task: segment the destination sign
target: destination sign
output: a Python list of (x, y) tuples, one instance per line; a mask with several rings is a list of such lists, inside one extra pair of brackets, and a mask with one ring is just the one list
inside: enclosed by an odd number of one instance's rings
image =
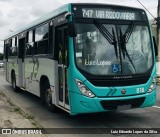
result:
[(140, 20), (140, 16), (138, 12), (134, 11), (121, 10), (111, 9), (102, 9), (98, 8), (100, 9), (96, 8), (82, 8), (82, 14), (83, 18), (93, 18), (106, 19), (110, 19), (125, 20)]

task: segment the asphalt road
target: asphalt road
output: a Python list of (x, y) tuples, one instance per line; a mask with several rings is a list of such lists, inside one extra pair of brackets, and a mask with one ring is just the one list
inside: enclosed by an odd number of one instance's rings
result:
[[(16, 93), (12, 90), (11, 86), (12, 85), (5, 81), (4, 75), (2, 70), (0, 70), (0, 86), (2, 86), (5, 90), (5, 94), (10, 97), (12, 101), (26, 112), (30, 114), (34, 114), (36, 117), (36, 121), (42, 126), (46, 128), (72, 128), (76, 127), (89, 128), (160, 128), (160, 87), (157, 88), (157, 102), (155, 106), (153, 107), (138, 109), (126, 110), (128, 111), (114, 112), (101, 113), (93, 114), (88, 114), (75, 116), (71, 116), (67, 113), (63, 111), (59, 111), (58, 113), (54, 113), (50, 112), (43, 106), (41, 106), (39, 98), (27, 92), (20, 92)], [(154, 137), (160, 135), (156, 135), (152, 134), (148, 136)], [(127, 136), (129, 135), (125, 135), (117, 134), (120, 136)], [(78, 136), (83, 136), (83, 135), (75, 135)], [(141, 136), (146, 136), (144, 135), (138, 135)], [(107, 136), (105, 135), (100, 135), (103, 136)], [(108, 135), (111, 136), (115, 136), (113, 135)], [(85, 135), (84, 136), (88, 136), (89, 135)], [(93, 135), (91, 136), (95, 136), (97, 135)]]

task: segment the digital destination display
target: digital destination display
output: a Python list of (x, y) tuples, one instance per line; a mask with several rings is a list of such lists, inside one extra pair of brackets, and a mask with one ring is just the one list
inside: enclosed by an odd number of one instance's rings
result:
[[(129, 10), (130, 11), (126, 10), (121, 10), (113, 9), (105, 8), (107, 9), (97, 8), (82, 8), (82, 17), (85, 18), (92, 18), (107, 19), (125, 20), (140, 20), (140, 16), (138, 12)], [(144, 14), (145, 16), (145, 13)]]

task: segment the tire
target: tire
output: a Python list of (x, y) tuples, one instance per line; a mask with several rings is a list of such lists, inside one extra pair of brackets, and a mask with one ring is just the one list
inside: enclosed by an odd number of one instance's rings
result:
[(52, 102), (52, 95), (50, 87), (49, 89), (49, 84), (45, 84), (45, 95), (44, 93), (45, 97), (44, 95), (44, 101), (47, 108), (49, 110), (52, 112), (56, 112), (56, 107)]
[(14, 72), (12, 75), (12, 88), (16, 93), (18, 90), (16, 84), (16, 78)]
[(51, 90), (49, 87), (47, 90), (46, 88), (45, 97), (45, 102), (46, 106), (48, 109), (49, 110), (52, 112), (57, 112), (57, 108), (56, 107), (52, 102), (52, 95)]

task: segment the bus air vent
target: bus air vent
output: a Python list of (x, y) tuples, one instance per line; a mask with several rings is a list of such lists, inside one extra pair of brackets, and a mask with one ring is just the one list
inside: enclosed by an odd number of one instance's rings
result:
[(136, 85), (148, 83), (146, 82), (148, 81), (150, 77), (149, 76), (147, 77), (138, 78), (128, 79), (121, 79), (117, 80), (105, 79), (88, 79), (88, 81), (89, 81), (95, 86), (103, 87), (104, 86), (110, 87), (113, 86), (127, 86)]

